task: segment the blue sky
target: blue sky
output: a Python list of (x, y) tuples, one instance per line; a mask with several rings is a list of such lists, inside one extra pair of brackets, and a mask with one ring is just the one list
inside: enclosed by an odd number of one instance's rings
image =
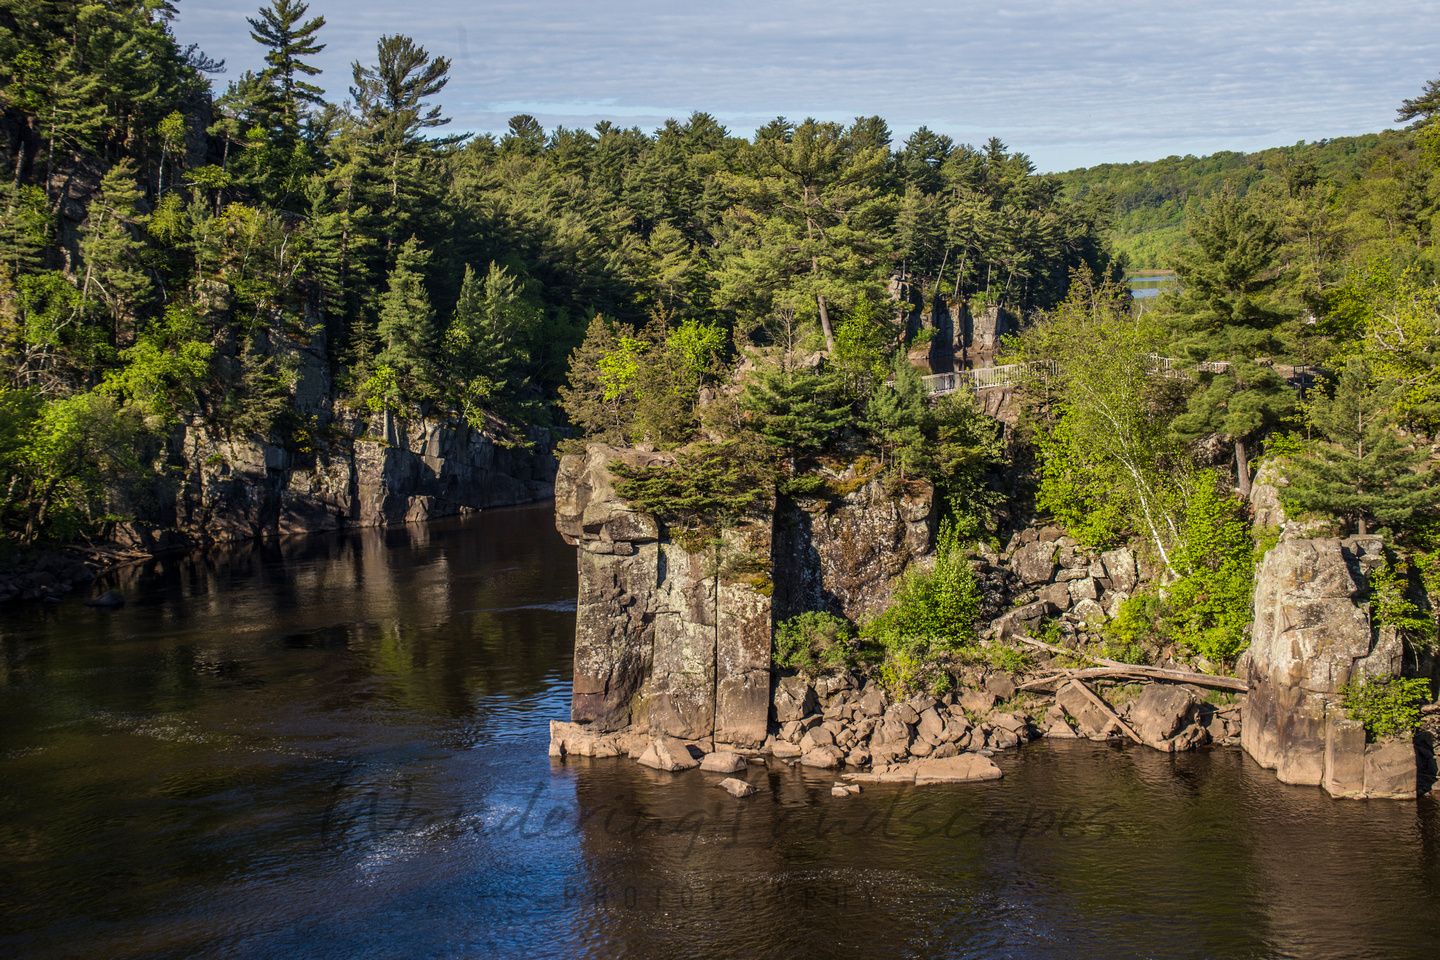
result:
[[(321, 81), (333, 98), (344, 98), (352, 60), (371, 61), (378, 35), (406, 32), (433, 53), (452, 58), (452, 80), (440, 99), (456, 131), (499, 131), (513, 113), (532, 113), (546, 125), (590, 126), (603, 118), (651, 130), (666, 118), (706, 109), (740, 135), (778, 115), (843, 120), (870, 113), (885, 116), (899, 139), (922, 123), (968, 143), (996, 136), (1031, 155), (1042, 170), (1228, 149), (1251, 149), (1376, 130), (1393, 125), (1395, 106), (1440, 73), (1440, 11), (1435, 0), (1188, 2), (1033, 0), (935, 3), (922, 0), (707, 0), (531, 0), (525, 3), (484, 0), (311, 0), (311, 14), (326, 15)], [(230, 75), (260, 64), (244, 20), (254, 6), (216, 0), (180, 0), (177, 34), (228, 63)]]

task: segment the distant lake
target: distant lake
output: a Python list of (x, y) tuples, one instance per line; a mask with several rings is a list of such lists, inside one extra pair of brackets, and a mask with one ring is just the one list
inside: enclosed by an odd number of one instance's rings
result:
[(1158, 296), (1160, 292), (1175, 282), (1176, 278), (1175, 273), (1152, 273), (1127, 276), (1126, 281), (1134, 298), (1138, 300), (1152, 298)]

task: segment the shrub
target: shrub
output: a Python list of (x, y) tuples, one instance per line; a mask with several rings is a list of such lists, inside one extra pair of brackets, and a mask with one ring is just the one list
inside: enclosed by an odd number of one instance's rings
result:
[(933, 568), (926, 570), (912, 568), (902, 577), (889, 608), (862, 627), (861, 637), (877, 646), (882, 659), (881, 679), (894, 693), (901, 694), (923, 688), (942, 689), (949, 683), (944, 664), (947, 657), (974, 645), (981, 595), (969, 561), (952, 526), (942, 527)]
[(1421, 720), (1420, 707), (1430, 699), (1429, 682), (1423, 678), (1382, 677), (1353, 680), (1341, 690), (1342, 704), (1350, 718), (1363, 724), (1369, 737), (1374, 740), (1406, 734), (1418, 728)]
[(1161, 635), (1161, 605), (1157, 596), (1150, 592), (1139, 592), (1121, 603), (1114, 618), (1106, 624), (1103, 632), (1104, 642), (1097, 652), (1100, 656), (1121, 662), (1141, 664), (1149, 663), (1150, 655), (1146, 644)]
[(1182, 576), (1170, 586), (1165, 603), (1164, 625), (1167, 633), (1192, 653), (1216, 663), (1232, 662), (1248, 645), (1247, 631), (1251, 616), (1256, 550), (1241, 502), (1221, 489), (1219, 478), (1211, 475), (1202, 479), (1187, 503), (1183, 534), (1176, 559)]
[(808, 611), (781, 622), (776, 626), (773, 659), (777, 666), (810, 674), (827, 667), (851, 667), (859, 661), (859, 647), (856, 634), (851, 624), (843, 618), (823, 611)]

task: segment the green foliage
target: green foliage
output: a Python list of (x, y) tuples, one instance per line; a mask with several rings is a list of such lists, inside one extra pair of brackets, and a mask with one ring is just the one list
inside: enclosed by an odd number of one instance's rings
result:
[(843, 398), (838, 377), (829, 372), (780, 366), (761, 368), (746, 384), (741, 397), (741, 406), (751, 417), (755, 433), (784, 456), (793, 458), (817, 452), (851, 421), (851, 407)]
[(1316, 398), (1309, 407), (1308, 419), (1316, 434), (1288, 462), (1289, 485), (1282, 493), (1287, 506), (1297, 513), (1312, 512), (1341, 517), (1364, 533), (1377, 527), (1391, 532), (1412, 530), (1440, 504), (1440, 487), (1435, 484), (1428, 447), (1403, 434), (1394, 420), (1388, 395), (1393, 389), (1389, 382), (1376, 380), (1363, 356), (1352, 357), (1341, 373), (1333, 394)]
[(1145, 540), (1166, 567), (1173, 568), (1171, 555), (1178, 537), (1183, 486), (1192, 467), (1190, 455), (1169, 429), (1177, 407), (1171, 379), (1150, 374), (1160, 333), (1148, 314), (1133, 315), (1123, 291), (1114, 284), (1077, 274), (1068, 297), (1057, 310), (1026, 333), (1019, 344), (1023, 358), (1054, 362), (1057, 375), (1048, 383), (1055, 397), (1033, 424), (1041, 464), (1037, 505), (1061, 522), (1077, 540), (1091, 547), (1109, 546), (1133, 536)]
[(1113, 618), (1104, 625), (1103, 632), (1104, 641), (1097, 654), (1105, 658), (1127, 663), (1145, 664), (1151, 660), (1149, 650), (1164, 634), (1163, 608), (1159, 598), (1153, 591), (1146, 590), (1134, 594), (1121, 603)]
[(1182, 576), (1167, 588), (1165, 600), (1165, 632), (1189, 652), (1216, 664), (1229, 664), (1247, 645), (1257, 555), (1241, 501), (1222, 491), (1218, 478), (1212, 474), (1200, 476), (1186, 506), (1183, 533), (1175, 559)]
[(1416, 603), (1413, 596), (1410, 565), (1394, 556), (1387, 556), (1382, 564), (1369, 574), (1371, 620), (1377, 627), (1394, 629), (1412, 649), (1434, 652), (1437, 646), (1437, 624), (1433, 614)]
[(1429, 682), (1423, 678), (1376, 677), (1353, 680), (1341, 690), (1342, 704), (1349, 718), (1363, 724), (1370, 739), (1377, 740), (1409, 735), (1419, 727), (1421, 719), (1420, 707), (1431, 699)]
[(853, 626), (843, 618), (823, 611), (808, 611), (777, 623), (774, 634), (774, 663), (782, 669), (792, 669), (811, 675), (829, 668), (850, 668), (858, 664), (861, 653)]
[(672, 461), (635, 468), (616, 462), (611, 468), (618, 478), (616, 493), (643, 511), (654, 515), (692, 541), (713, 540), (748, 517), (755, 517), (770, 500), (774, 477), (764, 459), (738, 441), (699, 444), (676, 455)]
[(953, 528), (945, 527), (939, 537), (933, 567), (926, 569), (912, 568), (903, 575), (886, 610), (861, 626), (860, 636), (881, 651), (880, 674), (883, 682), (896, 694), (932, 688), (945, 682), (947, 658), (976, 644), (976, 624), (982, 598), (971, 565)]
[(403, 394), (409, 398), (426, 399), (438, 393), (439, 381), (435, 353), (439, 340), (437, 320), (424, 283), (423, 273), (431, 255), (420, 248), (418, 240), (413, 236), (401, 246), (380, 303), (378, 333), (382, 346), (378, 359), (380, 364), (392, 370)]

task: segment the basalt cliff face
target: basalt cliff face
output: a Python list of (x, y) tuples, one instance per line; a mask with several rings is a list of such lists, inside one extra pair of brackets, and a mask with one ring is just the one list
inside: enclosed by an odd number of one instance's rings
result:
[(200, 425), (187, 426), (178, 442), (180, 479), (153, 525), (136, 529), (135, 537), (155, 536), (145, 530), (175, 531), (192, 542), (215, 542), (336, 529), (343, 526), (374, 526), (439, 518), (485, 508), (530, 502), (550, 495), (555, 469), (548, 436), (537, 432), (529, 449), (500, 445), (491, 437), (464, 424), (382, 414), (340, 417), (328, 424), (324, 437), (288, 447), (242, 437), (229, 437)]
[(618, 462), (634, 467), (666, 461), (666, 454), (591, 444), (584, 453), (562, 457), (555, 486), (557, 528), (578, 550), (579, 584), (572, 719), (604, 732), (636, 727), (657, 735), (758, 748), (766, 740), (771, 701), (771, 637), (774, 620), (802, 609), (828, 608), (855, 617), (882, 607), (900, 571), (930, 550), (930, 496), (915, 493), (897, 500), (882, 496), (874, 482), (861, 482), (852, 492), (823, 501), (778, 501), (765, 519), (749, 522), (727, 533), (722, 547), (691, 550), (672, 539), (657, 518), (635, 510), (616, 494), (611, 466)]
[(1348, 717), (1340, 702), (1342, 688), (1352, 679), (1398, 675), (1402, 668), (1403, 646), (1393, 629), (1373, 625), (1370, 607), (1370, 575), (1383, 561), (1383, 543), (1377, 537), (1325, 538), (1286, 537), (1267, 553), (1257, 574), (1252, 642), (1247, 655), (1249, 688), (1242, 730), (1242, 745), (1248, 754), (1285, 783), (1319, 785), (1336, 797), (1411, 799), (1417, 794), (1417, 765), (1413, 737), (1368, 744), (1363, 726)]

